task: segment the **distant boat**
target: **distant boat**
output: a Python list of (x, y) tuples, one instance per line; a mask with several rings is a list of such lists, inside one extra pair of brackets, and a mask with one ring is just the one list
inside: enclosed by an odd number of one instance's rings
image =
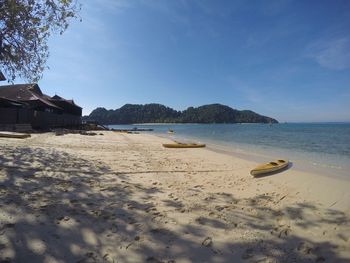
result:
[(123, 132), (121, 133), (125, 132), (124, 133), (130, 132), (134, 132), (149, 131), (153, 131), (153, 129), (149, 128), (140, 128), (124, 129), (112, 129), (114, 128), (110, 129), (115, 132)]
[(167, 133), (169, 134), (173, 134), (175, 132), (171, 129), (168, 129)]
[(186, 143), (174, 142), (176, 143), (163, 144), (163, 147), (168, 148), (201, 148), (207, 146), (204, 144), (190, 143)]

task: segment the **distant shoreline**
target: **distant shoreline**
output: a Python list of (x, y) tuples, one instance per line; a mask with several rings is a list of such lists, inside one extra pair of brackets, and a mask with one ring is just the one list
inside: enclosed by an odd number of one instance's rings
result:
[[(257, 124), (270, 125), (270, 123), (188, 123), (182, 122), (184, 123), (141, 123), (123, 124), (101, 124), (104, 125), (110, 126), (113, 125), (231, 125), (236, 124), (240, 125), (245, 124)], [(280, 123), (272, 123), (272, 125), (278, 124), (282, 124)]]
[[(271, 123), (253, 123), (255, 122), (249, 123), (244, 123), (246, 122), (240, 123), (184, 123), (186, 122), (180, 123), (167, 123), (161, 122), (163, 123), (139, 123), (119, 124), (103, 124), (102, 122), (102, 125), (108, 125), (106, 126), (113, 125), (177, 125), (190, 124), (194, 125), (198, 124), (203, 125), (209, 124), (207, 125), (217, 125), (215, 124), (223, 125), (227, 124), (228, 125), (237, 124), (241, 125), (242, 124), (261, 124), (268, 125)], [(272, 123), (272, 125), (281, 124), (279, 125), (292, 124), (340, 124), (338, 125), (345, 124), (350, 124), (350, 121), (346, 122), (333, 122), (329, 121), (331, 122), (286, 122)]]

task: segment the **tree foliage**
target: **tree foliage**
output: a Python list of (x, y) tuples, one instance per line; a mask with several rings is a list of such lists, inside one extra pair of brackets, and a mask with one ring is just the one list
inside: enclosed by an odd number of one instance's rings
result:
[(41, 78), (44, 70), (49, 53), (47, 42), (51, 33), (58, 33), (62, 34), (68, 27), (70, 19), (77, 17), (80, 6), (75, 0), (0, 0), (0, 67), (10, 81), (18, 77), (32, 81), (36, 81)]
[(105, 124), (114, 124), (145, 123), (155, 123), (172, 122), (180, 116), (180, 112), (174, 110), (161, 104), (157, 104), (153, 103), (153, 104), (140, 105), (136, 104), (126, 104), (122, 107), (118, 109), (114, 110), (107, 110), (104, 108), (98, 108), (93, 111), (88, 118), (89, 119), (98, 121)]
[(236, 110), (224, 105), (218, 104), (213, 104), (201, 106), (196, 108), (191, 107), (181, 112), (175, 110), (160, 104), (151, 104), (139, 105), (127, 104), (120, 108), (115, 110), (108, 110), (104, 108), (98, 108), (91, 112), (89, 116), (84, 117), (85, 120), (92, 120), (97, 121), (103, 124), (121, 124), (144, 123), (277, 123), (277, 120), (264, 116), (258, 114), (252, 111), (245, 110), (243, 111)]

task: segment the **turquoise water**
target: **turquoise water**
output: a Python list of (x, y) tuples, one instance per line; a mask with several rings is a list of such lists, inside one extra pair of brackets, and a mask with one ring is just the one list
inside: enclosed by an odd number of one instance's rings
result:
[[(209, 147), (226, 151), (235, 154), (248, 155), (257, 161), (264, 161), (273, 158), (286, 158), (292, 161), (295, 166), (299, 168), (307, 168), (318, 169), (329, 174), (338, 174), (350, 177), (350, 132), (350, 123), (293, 123), (289, 124), (276, 124), (272, 125), (262, 124), (164, 124), (158, 125), (154, 124), (140, 125), (112, 125), (109, 127), (118, 128), (153, 128), (156, 134), (176, 140), (193, 140), (207, 143)], [(172, 135), (166, 134), (169, 128), (176, 132)]]

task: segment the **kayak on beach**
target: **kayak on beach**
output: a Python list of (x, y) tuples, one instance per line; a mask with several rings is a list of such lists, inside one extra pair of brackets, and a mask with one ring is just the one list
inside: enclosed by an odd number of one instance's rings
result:
[(186, 143), (174, 142), (176, 143), (164, 144), (163, 143), (163, 147), (168, 148), (201, 148), (207, 146), (204, 144), (190, 143)]
[(264, 174), (278, 171), (283, 169), (287, 167), (289, 163), (289, 161), (280, 159), (281, 160), (272, 161), (268, 163), (262, 164), (251, 170), (250, 174), (254, 176)]
[(23, 139), (31, 137), (31, 135), (29, 134), (16, 133), (12, 132), (0, 132), (0, 137), (7, 138), (12, 138)]

